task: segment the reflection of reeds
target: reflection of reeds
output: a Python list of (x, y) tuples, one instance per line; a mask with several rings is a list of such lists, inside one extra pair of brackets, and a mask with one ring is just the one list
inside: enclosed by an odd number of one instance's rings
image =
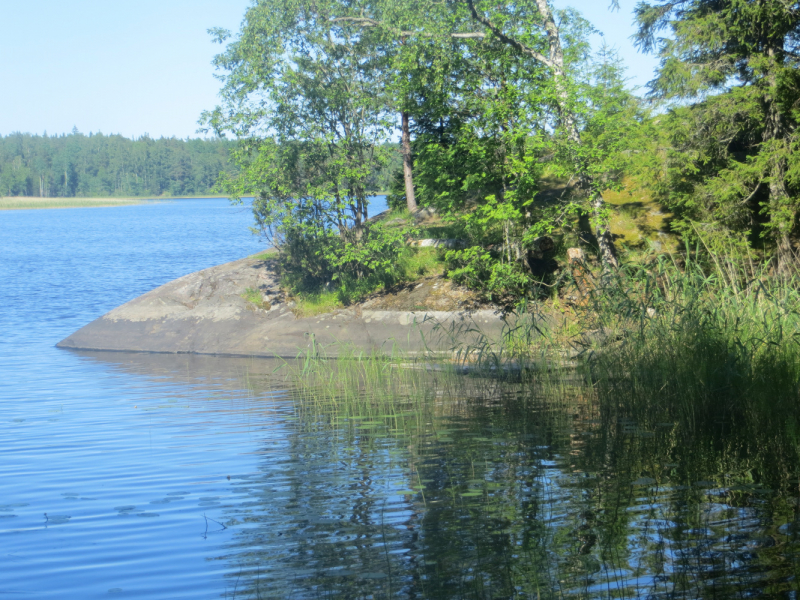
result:
[(340, 348), (331, 357), (324, 347), (313, 343), (310, 350), (299, 355), (295, 361), (285, 361), (280, 369), (296, 393), (298, 410), (307, 416), (322, 417), (329, 423), (336, 423), (345, 419), (355, 419), (380, 422), (393, 429), (402, 429), (408, 416), (419, 416), (419, 409), (426, 397), (435, 396), (435, 391), (449, 375), (449, 370), (439, 370), (430, 374), (423, 366), (407, 362), (399, 352), (388, 355), (377, 353), (365, 353), (354, 349)]

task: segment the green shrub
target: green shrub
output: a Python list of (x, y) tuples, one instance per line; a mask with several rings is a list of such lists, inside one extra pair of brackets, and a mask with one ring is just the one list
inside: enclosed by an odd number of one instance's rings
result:
[(461, 250), (452, 250), (447, 252), (446, 261), (449, 278), (457, 283), (481, 292), (491, 301), (501, 303), (515, 303), (529, 296), (535, 285), (530, 274), (525, 272), (520, 262), (504, 262), (493, 255), (490, 251), (478, 246), (474, 246)]
[(342, 236), (338, 232), (307, 229), (298, 229), (291, 231), (281, 251), (281, 269), (284, 283), (294, 294), (307, 297), (335, 291), (340, 303), (347, 305), (358, 301), (379, 288), (391, 286), (406, 277), (402, 257), (410, 253), (405, 241), (414, 231), (413, 226), (389, 227), (381, 223), (375, 223), (364, 228), (360, 237), (354, 235)]

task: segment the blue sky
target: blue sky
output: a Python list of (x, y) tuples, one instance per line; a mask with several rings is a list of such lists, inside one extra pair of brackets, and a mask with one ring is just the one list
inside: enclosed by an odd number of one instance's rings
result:
[[(37, 133), (67, 133), (75, 126), (82, 132), (118, 133), (131, 138), (147, 133), (153, 136), (195, 137), (199, 113), (216, 105), (219, 84), (210, 61), (222, 46), (212, 44), (206, 30), (212, 26), (237, 30), (250, 0), (0, 0), (0, 23), (4, 24), (0, 41), (0, 135), (18, 131)], [(631, 11), (637, 0), (620, 0), (621, 11), (610, 13), (607, 0), (555, 0), (556, 7), (572, 6), (582, 12), (604, 35), (605, 42), (618, 50), (628, 66), (632, 84), (642, 86), (651, 78), (655, 60), (636, 53), (628, 39), (633, 32)]]

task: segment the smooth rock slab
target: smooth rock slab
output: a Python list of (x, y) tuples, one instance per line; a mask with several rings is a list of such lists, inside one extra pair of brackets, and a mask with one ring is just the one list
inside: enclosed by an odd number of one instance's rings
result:
[[(490, 310), (467, 312), (370, 310), (358, 306), (312, 317), (297, 318), (281, 297), (273, 261), (247, 258), (187, 275), (157, 288), (107, 313), (58, 343), (57, 347), (84, 350), (206, 354), (236, 356), (293, 357), (316, 346), (329, 356), (352, 352), (399, 352), (417, 354), (427, 351), (446, 351), (485, 339), (497, 342), (505, 325), (500, 313)], [(248, 288), (260, 289), (270, 308), (260, 308), (240, 296)]]

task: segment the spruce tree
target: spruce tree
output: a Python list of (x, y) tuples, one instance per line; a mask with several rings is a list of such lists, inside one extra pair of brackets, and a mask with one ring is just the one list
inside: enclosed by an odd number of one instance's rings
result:
[(684, 105), (677, 112), (687, 113), (686, 102), (696, 102), (689, 111), (694, 114), (686, 121), (708, 124), (688, 133), (691, 140), (684, 146), (694, 153), (686, 170), (702, 169), (713, 159), (716, 171), (694, 190), (694, 202), (705, 202), (710, 213), (724, 217), (750, 209), (752, 222), (774, 246), (779, 271), (785, 274), (796, 269), (797, 263), (793, 246), (797, 233), (797, 219), (800, 206), (800, 163), (798, 159), (796, 132), (800, 83), (798, 71), (800, 28), (800, 8), (797, 3), (780, 0), (653, 0), (639, 3), (635, 12), (638, 29), (636, 40), (640, 50), (657, 54), (661, 61), (657, 76), (649, 85), (652, 96)]

